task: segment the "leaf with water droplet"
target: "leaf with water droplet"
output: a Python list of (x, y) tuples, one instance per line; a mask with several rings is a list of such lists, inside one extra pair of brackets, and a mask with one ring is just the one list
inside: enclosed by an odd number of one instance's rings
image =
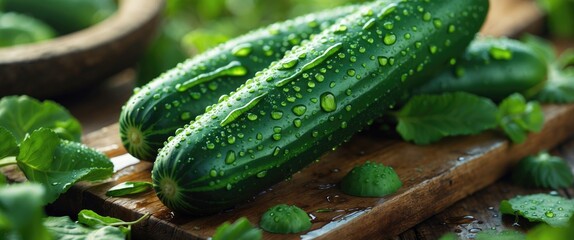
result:
[[(97, 151), (79, 143), (60, 139), (57, 134), (50, 129), (40, 128), (29, 135), (23, 140), (20, 146), (20, 151), (16, 159), (19, 167), (26, 176), (29, 181), (39, 183), (45, 186), (46, 190), (46, 203), (50, 203), (57, 199), (59, 195), (65, 192), (75, 183), (79, 181), (92, 181), (103, 180), (110, 177), (113, 172), (113, 165), (108, 157)], [(94, 159), (90, 162), (88, 159)]]
[[(500, 204), (500, 213), (513, 215), (516, 214), (525, 218), (532, 222), (544, 222), (554, 227), (560, 227), (567, 226), (570, 217), (574, 215), (574, 200), (547, 194), (535, 194), (531, 195), (519, 196), (508, 200), (503, 200)], [(557, 214), (557, 208), (562, 208), (561, 214)], [(531, 206), (535, 206), (536, 210), (531, 210)]]

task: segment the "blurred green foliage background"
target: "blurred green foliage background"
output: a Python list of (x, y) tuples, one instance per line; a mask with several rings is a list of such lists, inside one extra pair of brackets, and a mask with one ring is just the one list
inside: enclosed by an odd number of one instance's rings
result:
[(229, 39), (240, 35), (254, 29), (268, 25), (275, 22), (284, 20), (316, 11), (348, 4), (364, 2), (369, 0), (166, 0), (166, 5), (163, 24), (157, 37), (138, 66), (138, 86), (146, 83), (165, 71), (172, 68), (178, 63), (189, 57), (202, 52)]

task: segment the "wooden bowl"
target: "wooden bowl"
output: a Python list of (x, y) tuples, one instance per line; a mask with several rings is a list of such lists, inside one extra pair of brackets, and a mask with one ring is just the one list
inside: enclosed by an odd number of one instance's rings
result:
[(105, 20), (89, 28), (44, 42), (5, 48), (0, 48), (0, 96), (25, 94), (39, 98), (47, 98), (59, 95), (82, 90), (134, 64), (141, 55), (152, 38), (159, 25), (160, 17), (164, 4), (164, 0), (120, 0), (117, 12)]

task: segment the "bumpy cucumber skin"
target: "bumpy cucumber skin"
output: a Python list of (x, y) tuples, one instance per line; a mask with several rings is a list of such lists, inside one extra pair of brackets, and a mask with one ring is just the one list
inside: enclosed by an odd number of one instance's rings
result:
[[(543, 59), (538, 58), (535, 51), (519, 41), (506, 38), (478, 38), (471, 43), (463, 55), (452, 68), (444, 71), (415, 90), (413, 94), (432, 94), (461, 91), (467, 92), (499, 101), (512, 94), (517, 92), (529, 97), (537, 93), (542, 87), (545, 81), (548, 72), (547, 65)], [(500, 58), (493, 56), (491, 51), (496, 48), (511, 54), (509, 58)]]
[[(273, 61), (279, 60), (285, 52), (305, 39), (319, 32), (337, 19), (357, 9), (358, 6), (347, 6), (311, 15), (307, 15), (259, 29), (237, 38), (193, 58), (189, 59), (163, 74), (134, 93), (123, 108), (119, 119), (120, 129), (120, 135), (124, 146), (131, 155), (144, 160), (154, 160), (157, 154), (158, 149), (162, 147), (169, 137), (175, 135), (176, 130), (188, 123), (198, 115), (202, 114), (208, 106), (217, 103), (220, 97), (235, 90), (248, 79), (254, 76), (256, 72), (268, 66)], [(184, 91), (178, 91), (175, 87), (192, 79), (202, 82), (201, 74), (208, 74), (223, 68), (234, 62), (240, 63), (245, 70), (244, 74), (234, 74), (221, 76), (191, 87)], [(248, 44), (252, 47), (244, 49), (251, 52), (245, 56), (236, 54), (242, 47)]]
[[(167, 144), (159, 153), (152, 171), (153, 184), (158, 197), (166, 206), (174, 211), (192, 215), (211, 214), (228, 208), (247, 200), (305, 167), (323, 154), (344, 142), (374, 119), (381, 116), (385, 110), (379, 106), (391, 106), (418, 82), (448, 65), (449, 60), (463, 52), (481, 26), (488, 8), (488, 0), (433, 1), (427, 0), (406, 1), (394, 0), (374, 2), (340, 21), (308, 42), (288, 52), (284, 58), (248, 81), (233, 94), (199, 117)], [(312, 60), (323, 57), (321, 64)], [(340, 49), (327, 55), (335, 47)], [(309, 69), (300, 73), (306, 65)], [(456, 30), (449, 34), (448, 28)], [(237, 117), (231, 122), (229, 116)]]

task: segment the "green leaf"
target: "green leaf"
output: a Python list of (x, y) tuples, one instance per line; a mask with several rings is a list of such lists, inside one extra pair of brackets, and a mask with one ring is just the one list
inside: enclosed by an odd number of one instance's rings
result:
[(574, 234), (574, 217), (571, 217), (569, 222), (567, 226), (563, 227), (554, 227), (544, 224), (540, 224), (534, 228), (528, 231), (526, 239), (529, 240), (550, 240), (567, 239), (571, 239)]
[(239, 240), (257, 240), (262, 238), (262, 231), (258, 229), (253, 227), (246, 217), (242, 217), (238, 219), (232, 224), (226, 222), (221, 225), (217, 227), (216, 231), (211, 240), (226, 240), (230, 239)]
[(532, 222), (544, 222), (554, 227), (560, 227), (567, 226), (569, 220), (574, 213), (574, 200), (567, 199), (559, 196), (555, 196), (547, 194), (533, 194), (535, 195), (518, 196), (509, 200), (503, 200), (500, 204), (500, 209), (501, 213), (514, 215), (515, 214), (526, 218)]
[(508, 97), (501, 102), (499, 106), (499, 109), (496, 115), (496, 119), (498, 123), (507, 136), (515, 143), (521, 143), (525, 141), (529, 132), (537, 132), (542, 129), (544, 121), (544, 117), (541, 106), (538, 102), (532, 101), (527, 103), (524, 97), (517, 93)]
[(0, 126), (0, 144), (0, 155), (0, 159), (2, 159), (6, 157), (15, 156), (18, 154), (19, 149), (16, 140), (12, 134), (8, 130), (3, 127)]
[(108, 157), (98, 152), (79, 143), (60, 139), (52, 130), (42, 128), (35, 131), (31, 134), (21, 143), (20, 152), (17, 158), (17, 164), (30, 181), (40, 183), (45, 186), (47, 191), (46, 198), (46, 202), (50, 203), (57, 199), (60, 194), (65, 192), (75, 183), (79, 181), (94, 181), (106, 179), (112, 175), (113, 171), (113, 166)]
[(415, 96), (409, 100), (403, 108), (397, 113), (398, 123), (397, 130), (404, 140), (413, 141), (417, 144), (427, 144), (448, 136), (477, 134), (484, 130), (496, 127), (496, 106), (491, 100), (466, 93), (459, 92), (447, 93), (440, 95), (421, 95)]
[(124, 196), (139, 193), (148, 191), (148, 190), (152, 189), (153, 185), (151, 182), (135, 182), (127, 181), (129, 182), (124, 182), (117, 185), (109, 189), (106, 193), (107, 196), (116, 197)]
[(6, 185), (7, 181), (5, 176), (2, 174), (0, 174), (0, 187)]
[(62, 106), (52, 101), (48, 101), (41, 102), (33, 98), (26, 96), (7, 96), (0, 99), (0, 126), (4, 127), (12, 133), (19, 144), (25, 138), (26, 134), (42, 127), (53, 129), (61, 138), (73, 141), (80, 142), (81, 138), (81, 127), (79, 122)]
[(45, 219), (44, 224), (54, 236), (56, 240), (57, 239), (74, 240), (95, 239), (118, 240), (124, 240), (127, 235), (118, 228), (110, 226), (98, 227), (87, 227), (78, 223), (73, 222), (67, 215), (63, 217), (49, 217)]
[(574, 68), (570, 67), (571, 68), (562, 69), (555, 65), (551, 65), (549, 68), (548, 79), (544, 87), (535, 97), (537, 99), (542, 102), (549, 103), (570, 103), (574, 102)]
[(512, 175), (514, 182), (525, 186), (534, 187), (539, 187), (557, 189), (570, 187), (574, 182), (574, 178), (570, 166), (561, 158), (556, 156), (552, 156), (546, 152), (540, 152), (539, 154), (527, 157), (521, 160), (512, 172)]
[(573, 67), (567, 68), (574, 63), (574, 50), (570, 49), (566, 51), (558, 58), (552, 45), (549, 41), (532, 35), (527, 35), (521, 40), (526, 44), (537, 52), (541, 58), (547, 62), (548, 66), (548, 75), (546, 83), (542, 89), (534, 98), (544, 103), (570, 103), (574, 102), (574, 71)]
[(5, 185), (0, 187), (0, 235), (3, 240), (5, 236), (8, 239), (32, 239), (36, 240), (51, 239), (51, 236), (42, 224), (42, 220), (44, 216), (42, 200), (44, 196), (44, 189), (41, 185), (37, 184), (22, 183), (22, 184)]
[(526, 239), (526, 235), (524, 233), (516, 231), (507, 230), (499, 232), (500, 231), (492, 230), (485, 230), (487, 231), (483, 231), (476, 234), (476, 240), (494, 240), (492, 239), (501, 240), (522, 240)]
[(106, 226), (116, 223), (120, 223), (124, 222), (123, 220), (111, 217), (103, 216), (100, 215), (91, 210), (84, 210), (86, 209), (82, 210), (78, 213), (78, 222), (85, 225), (89, 227)]
[(441, 240), (456, 240), (458, 239), (456, 234), (452, 233), (448, 233), (443, 235), (438, 239)]

